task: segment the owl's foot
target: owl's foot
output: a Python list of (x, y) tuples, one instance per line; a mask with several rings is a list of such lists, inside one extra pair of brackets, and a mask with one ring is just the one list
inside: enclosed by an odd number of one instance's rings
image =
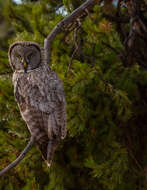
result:
[(51, 167), (51, 162), (50, 164), (47, 160), (46, 163), (49, 168)]

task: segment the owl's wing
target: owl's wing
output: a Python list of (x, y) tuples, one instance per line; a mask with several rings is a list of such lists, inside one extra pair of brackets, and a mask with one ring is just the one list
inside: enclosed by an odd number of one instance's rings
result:
[(48, 98), (51, 98), (52, 101), (51, 102), (53, 109), (53, 111), (50, 115), (49, 113), (48, 126), (48, 135), (49, 137), (53, 137), (55, 135), (60, 138), (63, 139), (65, 138), (67, 132), (66, 127), (66, 104), (64, 92), (63, 86), (61, 80), (58, 78), (52, 82), (54, 83), (53, 86), (54, 86), (52, 91), (48, 94)]
[(16, 78), (14, 74), (13, 80), (14, 86), (14, 92), (16, 100), (19, 105), (20, 109), (24, 109), (24, 105), (28, 105), (27, 109), (29, 109), (29, 107), (33, 107), (37, 112), (37, 110), (42, 113), (40, 117), (43, 117), (45, 130), (46, 130), (50, 139), (55, 137), (55, 136), (63, 139), (66, 135), (66, 104), (63, 86), (62, 82), (58, 76), (57, 77), (56, 73), (52, 72), (52, 75), (40, 76), (40, 79), (36, 74), (34, 79), (27, 77), (23, 76), (17, 77)]

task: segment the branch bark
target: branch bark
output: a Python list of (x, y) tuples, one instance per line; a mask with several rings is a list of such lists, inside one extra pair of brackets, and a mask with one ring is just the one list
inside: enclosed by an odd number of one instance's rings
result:
[[(44, 46), (46, 58), (46, 61), (49, 62), (50, 54), (50, 52), (51, 44), (56, 35), (62, 31), (71, 23), (75, 22), (77, 19), (78, 18), (83, 14), (85, 10), (89, 10), (93, 8), (93, 6), (97, 4), (100, 0), (88, 0), (75, 10), (68, 16), (62, 20), (58, 23), (47, 37), (44, 42)], [(86, 11), (85, 14), (87, 14)]]
[(6, 174), (9, 170), (17, 165), (25, 156), (30, 149), (31, 149), (35, 142), (35, 138), (33, 137), (31, 137), (30, 140), (27, 145), (23, 151), (15, 161), (14, 161), (1, 171), (0, 172), (0, 177)]

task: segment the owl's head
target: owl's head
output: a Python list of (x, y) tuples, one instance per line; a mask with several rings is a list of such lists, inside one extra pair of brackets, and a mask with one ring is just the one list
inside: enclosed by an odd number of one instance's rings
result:
[(15, 42), (10, 46), (9, 53), (9, 58), (10, 64), (14, 72), (15, 71), (28, 72), (35, 69), (39, 67), (41, 63), (41, 50), (40, 46), (36, 43), (32, 42)]

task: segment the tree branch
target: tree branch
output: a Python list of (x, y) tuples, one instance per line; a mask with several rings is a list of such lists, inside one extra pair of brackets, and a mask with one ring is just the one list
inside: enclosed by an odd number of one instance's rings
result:
[(30, 149), (31, 149), (35, 142), (35, 138), (33, 137), (31, 137), (30, 140), (27, 145), (23, 151), (15, 161), (14, 161), (1, 171), (0, 172), (0, 177), (6, 174), (9, 170), (17, 165), (25, 156)]
[(109, 15), (105, 13), (104, 13), (101, 15), (107, 19), (107, 20), (118, 23), (129, 23), (130, 17), (125, 16), (127, 17), (118, 17)]
[(68, 16), (62, 20), (58, 23), (47, 37), (44, 42), (44, 46), (46, 58), (47, 62), (49, 62), (49, 57), (51, 56), (49, 56), (51, 44), (56, 35), (66, 28), (70, 23), (72, 23), (83, 14), (85, 10), (87, 10), (92, 9), (94, 5), (95, 5), (100, 1), (98, 0), (88, 0), (75, 10)]

